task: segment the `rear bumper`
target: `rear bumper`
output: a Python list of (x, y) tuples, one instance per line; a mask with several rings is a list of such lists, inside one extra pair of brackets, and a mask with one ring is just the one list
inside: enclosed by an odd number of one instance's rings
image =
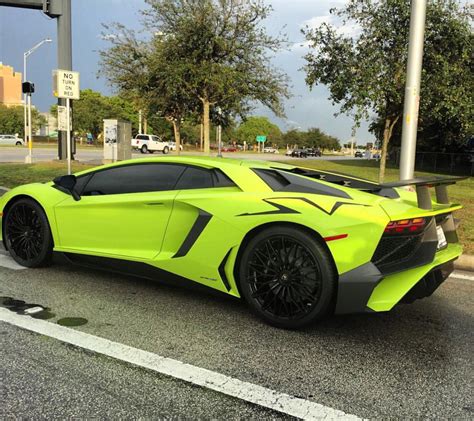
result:
[(449, 275), (453, 269), (452, 263), (462, 254), (462, 246), (457, 243), (452, 243), (436, 253), (431, 263), (392, 274), (384, 275), (374, 264), (370, 262), (343, 274), (339, 278), (337, 299), (335, 313), (339, 314), (390, 311), (399, 301), (410, 302), (415, 299), (431, 295), (434, 291)]

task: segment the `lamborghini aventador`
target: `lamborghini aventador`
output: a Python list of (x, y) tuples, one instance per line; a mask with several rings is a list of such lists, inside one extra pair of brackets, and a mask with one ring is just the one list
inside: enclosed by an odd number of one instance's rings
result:
[[(388, 184), (379, 184), (351, 176), (309, 169), (280, 163), (197, 157), (161, 157), (115, 163), (60, 177), (51, 182), (30, 184), (12, 189), (0, 199), (1, 236), (5, 246), (15, 261), (24, 266), (34, 268), (50, 264), (53, 253), (62, 253), (72, 262), (95, 266), (158, 280), (197, 283), (236, 297), (242, 297), (256, 314), (272, 325), (285, 328), (297, 328), (313, 322), (329, 313), (383, 312), (392, 309), (395, 305), (431, 295), (453, 270), (453, 262), (462, 252), (456, 233), (457, 222), (452, 213), (461, 207), (449, 202), (446, 186), (455, 182), (457, 178), (416, 179)], [(436, 188), (436, 199), (431, 199), (430, 187)]]

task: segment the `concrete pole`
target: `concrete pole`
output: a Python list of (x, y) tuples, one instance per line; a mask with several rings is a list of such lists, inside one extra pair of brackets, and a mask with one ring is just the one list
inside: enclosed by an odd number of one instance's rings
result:
[[(58, 50), (58, 68), (64, 70), (72, 70), (72, 38), (71, 15), (71, 0), (62, 0), (61, 7), (61, 12), (62, 14), (57, 17), (57, 28)], [(67, 138), (66, 133), (62, 131), (58, 131), (58, 159), (62, 160), (67, 159)], [(58, 105), (66, 106), (66, 99), (58, 99)], [(71, 140), (73, 138), (70, 134)]]
[(139, 124), (138, 133), (141, 134), (142, 132), (142, 110), (139, 110)]
[(414, 174), (419, 106), (422, 64), (427, 0), (412, 0), (411, 7), (409, 42), (406, 85), (405, 90), (404, 112), (403, 117), (402, 136), (400, 166), (400, 179), (405, 180), (413, 178)]

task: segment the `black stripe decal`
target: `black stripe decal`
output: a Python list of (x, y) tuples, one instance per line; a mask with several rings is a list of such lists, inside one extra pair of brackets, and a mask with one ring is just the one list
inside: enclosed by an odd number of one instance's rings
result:
[[(252, 213), (245, 213), (237, 215), (238, 216), (251, 216), (262, 215), (283, 214), (299, 214), (300, 212), (277, 203), (275, 203), (268, 199), (261, 199), (265, 202), (277, 208), (276, 210), (267, 211)], [(273, 198), (276, 199), (283, 199), (281, 198)]]
[[(368, 205), (350, 202), (335, 202), (335, 203), (329, 212), (317, 204), (305, 197), (275, 197), (271, 200), (289, 199), (293, 199), (300, 200), (313, 206), (327, 214), (331, 215), (340, 207), (344, 205), (348, 205), (370, 207), (370, 205)], [(300, 213), (300, 212), (276, 203), (268, 199), (262, 199), (267, 203), (268, 203), (277, 208), (277, 210), (261, 212), (253, 213), (245, 213), (236, 216), (254, 216), (258, 215), (279, 214), (283, 214)]]
[(212, 215), (200, 209), (199, 214), (187, 236), (177, 252), (172, 258), (182, 257), (186, 255), (192, 247), (199, 237), (211, 219)]
[(225, 266), (232, 250), (233, 249), (230, 249), (225, 256), (218, 268), (219, 273), (223, 283), (229, 292), (231, 288), (227, 277), (225, 273)]

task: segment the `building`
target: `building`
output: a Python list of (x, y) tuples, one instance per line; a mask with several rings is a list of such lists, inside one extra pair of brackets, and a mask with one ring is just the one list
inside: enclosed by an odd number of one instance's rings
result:
[(13, 67), (5, 65), (0, 62), (0, 104), (8, 106), (19, 106), (23, 104), (22, 99), (22, 74), (14, 71)]
[(44, 136), (48, 137), (56, 135), (57, 137), (57, 118), (52, 114), (48, 112), (41, 112), (39, 113), (44, 119), (44, 124), (41, 124), (41, 125), (38, 129), (35, 134), (37, 136)]

